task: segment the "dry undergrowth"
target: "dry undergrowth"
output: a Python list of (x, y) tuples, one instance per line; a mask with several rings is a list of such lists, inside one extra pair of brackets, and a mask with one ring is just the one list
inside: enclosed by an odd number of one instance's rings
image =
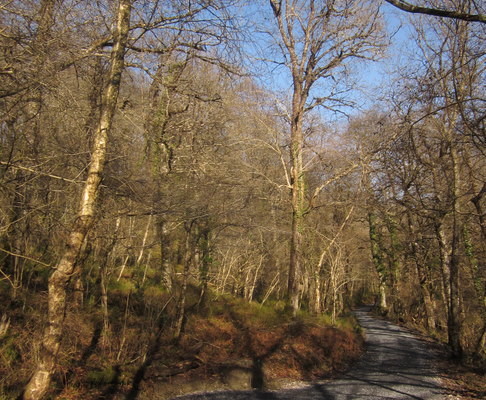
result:
[(296, 381), (307, 381), (330, 377), (346, 369), (350, 363), (360, 356), (362, 349), (362, 338), (353, 330), (352, 323), (348, 322), (348, 328), (332, 326), (320, 319), (308, 316), (292, 319), (279, 311), (244, 303), (224, 301), (221, 308), (208, 317), (192, 316), (187, 323), (185, 334), (177, 347), (182, 359), (193, 362), (187, 372), (162, 379), (161, 369), (154, 365), (147, 373), (140, 398), (163, 398), (159, 393), (164, 392), (169, 397), (187, 392), (229, 388), (234, 389), (251, 389), (278, 388)]

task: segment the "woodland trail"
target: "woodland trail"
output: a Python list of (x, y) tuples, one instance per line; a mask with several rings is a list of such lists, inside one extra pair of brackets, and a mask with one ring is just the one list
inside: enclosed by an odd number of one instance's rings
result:
[(366, 352), (359, 362), (347, 373), (338, 379), (325, 382), (320, 382), (303, 387), (273, 391), (231, 391), (196, 394), (177, 397), (178, 400), (314, 400), (387, 399), (417, 399), (428, 400), (454, 398), (447, 395), (446, 390), (441, 387), (439, 376), (434, 367), (434, 362), (438, 355), (430, 345), (411, 333), (407, 330), (387, 321), (375, 318), (369, 313), (370, 307), (362, 307), (354, 312), (366, 334)]

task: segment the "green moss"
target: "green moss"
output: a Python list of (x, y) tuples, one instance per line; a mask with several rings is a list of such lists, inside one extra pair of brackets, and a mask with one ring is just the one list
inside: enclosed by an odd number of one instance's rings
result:
[(143, 294), (143, 298), (146, 303), (150, 305), (153, 305), (158, 304), (163, 302), (166, 297), (167, 294), (165, 289), (160, 285), (154, 286), (156, 285), (152, 285), (145, 288)]
[(350, 313), (337, 319), (336, 324), (336, 326), (343, 330), (345, 330), (358, 333), (359, 334), (361, 333), (362, 329), (359, 324), (355, 316), (354, 315)]
[(95, 370), (89, 371), (87, 375), (87, 379), (88, 383), (94, 386), (98, 386), (103, 385), (117, 383), (119, 376), (119, 371), (115, 368), (110, 366), (100, 370)]
[(1, 341), (0, 348), (0, 352), (2, 361), (9, 365), (21, 359), (20, 353), (13, 337), (6, 337)]
[(229, 295), (222, 295), (217, 298), (209, 302), (207, 316), (221, 316), (225, 315), (233, 319), (237, 319), (251, 325), (257, 325), (263, 327), (272, 327), (281, 324), (288, 323), (291, 319), (291, 314), (286, 311), (284, 302), (269, 302), (265, 305), (255, 302), (249, 302), (243, 299), (236, 298)]
[(123, 278), (119, 280), (114, 280), (110, 282), (108, 286), (108, 290), (113, 294), (123, 295), (125, 296), (135, 291), (136, 288), (134, 282), (131, 281)]

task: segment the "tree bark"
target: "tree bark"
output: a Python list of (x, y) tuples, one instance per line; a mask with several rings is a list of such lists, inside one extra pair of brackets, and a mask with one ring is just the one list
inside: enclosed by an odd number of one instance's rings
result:
[(463, 231), (462, 210), (462, 195), (461, 190), (462, 182), (459, 164), (459, 155), (457, 154), (456, 143), (451, 142), (451, 158), (453, 169), (454, 178), (452, 183), (453, 187), (453, 215), (452, 238), (449, 272), (450, 286), (451, 293), (448, 318), (448, 328), (449, 342), (454, 358), (462, 358), (462, 347), (460, 341), (461, 328), (460, 307), (460, 275), (459, 273), (461, 260), (460, 251), (461, 235)]
[(408, 234), (410, 238), (409, 249), (409, 256), (413, 261), (415, 265), (419, 281), (422, 298), (424, 305), (426, 317), (427, 329), (434, 330), (436, 326), (435, 316), (433, 304), (429, 288), (429, 278), (424, 264), (422, 261), (424, 256), (419, 243), (421, 236), (418, 232), (411, 214), (410, 210), (406, 210), (406, 214), (408, 229)]
[(443, 303), (445, 306), (445, 318), (447, 319), (449, 313), (450, 299), (450, 275), (448, 258), (449, 250), (448, 243), (446, 237), (444, 226), (442, 221), (436, 220), (434, 226), (439, 249), (439, 255), (441, 267), (442, 283), (442, 293)]
[[(484, 345), (486, 337), (486, 294), (485, 285), (486, 283), (482, 276), (481, 272), (486, 270), (486, 264), (483, 258), (477, 259), (472, 241), (468, 234), (467, 230), (465, 230), (465, 239), (466, 253), (470, 260), (475, 291), (480, 303), (481, 314), (483, 322), (483, 327), (479, 335), (475, 346), (475, 350), (478, 354), (484, 351)], [(486, 192), (486, 183), (484, 183), (480, 192), (471, 200), (475, 207), (477, 215), (478, 215), (481, 232), (482, 243), (486, 243), (486, 224), (483, 209), (481, 203), (482, 198)]]
[(76, 268), (76, 263), (86, 236), (94, 221), (101, 180), (105, 162), (109, 132), (111, 128), (119, 91), (122, 72), (124, 67), (124, 58), (128, 35), (131, 10), (131, 0), (120, 0), (117, 13), (117, 21), (114, 33), (114, 43), (112, 51), (108, 83), (104, 93), (100, 118), (98, 126), (94, 136), (94, 148), (92, 153), (87, 177), (81, 197), (79, 211), (70, 234), (67, 239), (64, 253), (49, 279), (48, 288), (48, 323), (45, 329), (40, 351), (38, 364), (22, 395), (25, 400), (35, 400), (43, 398), (48, 390), (55, 368), (63, 330), (67, 297), (67, 289)]
[(170, 240), (167, 227), (167, 224), (165, 220), (162, 216), (157, 217), (156, 229), (156, 233), (158, 237), (160, 252), (160, 256), (159, 263), (161, 270), (161, 276), (163, 287), (169, 292), (171, 292), (173, 285), (173, 276), (170, 265), (170, 259), (169, 255), (170, 247)]
[(210, 240), (211, 232), (209, 226), (205, 225), (202, 229), (200, 241), (201, 261), (200, 259), (199, 275), (201, 291), (200, 296), (198, 303), (198, 307), (205, 307), (207, 290), (209, 278), (209, 271), (211, 263), (211, 255), (210, 248), (211, 250)]
[(368, 214), (369, 228), (369, 233), (371, 245), (371, 251), (373, 262), (379, 278), (379, 295), (380, 307), (382, 311), (388, 311), (387, 297), (386, 288), (387, 274), (383, 256), (382, 244), (380, 242), (380, 238), (377, 230), (375, 218), (377, 218), (371, 213)]
[(185, 311), (187, 292), (188, 283), (191, 261), (192, 263), (194, 248), (190, 245), (192, 245), (191, 240), (192, 229), (194, 221), (185, 224), (186, 236), (184, 245), (183, 270), (181, 289), (181, 292), (177, 308), (177, 317), (174, 330), (174, 339), (179, 340), (181, 336), (185, 317)]
[(304, 224), (304, 196), (305, 192), (303, 162), (303, 112), (306, 96), (303, 92), (302, 83), (294, 71), (293, 82), (294, 87), (292, 105), (292, 116), (290, 136), (291, 140), (290, 158), (291, 164), (291, 198), (292, 210), (291, 233), (290, 254), (288, 284), (288, 298), (294, 317), (299, 309), (300, 286), (298, 278), (301, 272), (302, 246), (302, 236)]

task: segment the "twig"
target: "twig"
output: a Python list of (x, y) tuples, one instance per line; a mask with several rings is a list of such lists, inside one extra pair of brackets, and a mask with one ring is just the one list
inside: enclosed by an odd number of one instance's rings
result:
[(51, 265), (38, 260), (31, 257), (15, 253), (12, 252), (2, 248), (0, 248), (0, 251), (4, 252), (15, 257), (18, 257), (26, 259), (42, 265), (47, 267), (51, 267)]
[(5, 165), (9, 167), (26, 171), (34, 173), (40, 175), (49, 177), (54, 179), (58, 179), (64, 181), (77, 184), (82, 183), (81, 181), (73, 180), (74, 179), (65, 178), (60, 176), (47, 173), (34, 170), (34, 169), (27, 167), (19, 166), (8, 162), (0, 161), (0, 165)]

